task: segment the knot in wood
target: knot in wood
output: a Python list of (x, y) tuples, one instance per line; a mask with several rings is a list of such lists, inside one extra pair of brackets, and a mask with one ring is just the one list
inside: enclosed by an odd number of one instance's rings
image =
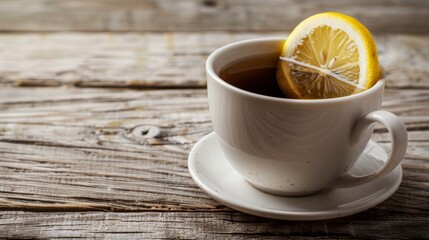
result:
[(132, 130), (132, 135), (139, 138), (156, 138), (161, 132), (159, 128), (155, 126), (138, 126)]

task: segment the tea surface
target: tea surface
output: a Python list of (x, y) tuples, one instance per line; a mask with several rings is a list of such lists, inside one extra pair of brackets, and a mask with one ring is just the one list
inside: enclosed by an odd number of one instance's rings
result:
[(226, 82), (236, 87), (249, 92), (274, 97), (285, 98), (285, 96), (277, 84), (276, 76), (276, 72), (278, 59), (274, 58), (271, 56), (261, 56), (241, 60), (230, 65), (221, 70), (219, 76)]

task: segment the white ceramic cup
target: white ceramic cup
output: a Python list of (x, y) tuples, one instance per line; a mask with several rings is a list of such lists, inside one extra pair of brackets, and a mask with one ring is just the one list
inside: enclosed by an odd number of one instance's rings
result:
[[(309, 194), (331, 187), (351, 187), (378, 178), (392, 171), (401, 161), (406, 151), (407, 143), (407, 132), (399, 118), (392, 113), (380, 110), (385, 81), (384, 76), (371, 88), (363, 92), (349, 96), (329, 99), (309, 100), (278, 98), (256, 94), (242, 90), (227, 83), (220, 78), (219, 74), (225, 67), (238, 60), (255, 56), (268, 55), (273, 57), (273, 64), (277, 63), (285, 39), (276, 38), (264, 38), (237, 42), (222, 47), (212, 53), (207, 60), (206, 67), (208, 86), (209, 107), (215, 132), (225, 156), (236, 171), (255, 187), (269, 193), (291, 196), (297, 196)], [(391, 135), (392, 145), (390, 154), (387, 161), (379, 170), (364, 176), (354, 176), (348, 173), (367, 145), (373, 130), (373, 125), (378, 122), (385, 125)]]

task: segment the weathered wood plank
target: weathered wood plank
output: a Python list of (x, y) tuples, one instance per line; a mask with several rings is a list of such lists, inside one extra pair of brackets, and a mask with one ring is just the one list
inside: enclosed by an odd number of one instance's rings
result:
[(9, 83), (21, 85), (42, 85), (46, 86), (62, 84), (84, 86), (109, 86), (116, 87), (120, 86), (167, 87), (174, 87), (205, 86), (204, 64), (208, 54), (220, 46), (233, 41), (260, 36), (260, 34), (197, 33), (127, 34), (92, 34), (72, 33), (70, 34), (12, 34), (0, 35), (0, 43), (3, 47), (0, 56), (0, 79), (2, 83)]
[(263, 1), (253, 0), (242, 1), (228, 0), (184, 0), (180, 1), (170, 0), (157, 1), (153, 0), (94, 0), (90, 1), (80, 0), (70, 0), (66, 1), (56, 0), (2, 0), (0, 10), (0, 31), (123, 31), (212, 30), (267, 31), (278, 30), (287, 31), (293, 29), (295, 25), (305, 18), (316, 13), (327, 11), (339, 11), (356, 17), (369, 27), (370, 31), (379, 32), (412, 33), (428, 33), (429, 6), (428, 2), (423, 0), (401, 1), (380, 0), (376, 1), (366, 0), (344, 1), (327, 0), (314, 2), (287, 0), (267, 0)]
[[(427, 216), (420, 214), (404, 214), (391, 209), (380, 209), (376, 209), (345, 218), (326, 221), (302, 222), (281, 221), (256, 217), (235, 212), (227, 212), (209, 213), (205, 212), (195, 213), (172, 212), (124, 213), (88, 212), (82, 213), (59, 212), (54, 213), (46, 212), (2, 212), (0, 219), (0, 228), (4, 236), (21, 239), (32, 238), (73, 238), (84, 237), (88, 238), (152, 239), (217, 239), (221, 238), (236, 239), (257, 239), (261, 238), (278, 239), (299, 239), (306, 238), (341, 239), (426, 239), (429, 234)], [(24, 222), (26, 227), (21, 227)], [(370, 218), (371, 224), (367, 224)]]
[[(141, 213), (83, 212), (78, 213), (68, 212), (57, 213), (43, 212), (0, 212), (0, 230), (3, 236), (15, 239), (81, 238), (112, 239), (215, 239), (223, 238), (234, 239), (285, 239), (286, 235), (288, 239), (318, 238), (325, 239), (426, 239), (429, 235), (427, 215), (413, 213), (405, 214), (392, 209), (380, 209), (376, 209), (345, 218), (326, 221), (302, 222), (281, 221), (261, 218), (234, 212), (219, 212), (215, 213), (201, 212), (197, 213), (177, 212), (147, 212)], [(394, 201), (389, 199), (388, 203)], [(367, 224), (370, 219), (371, 224)]]
[[(232, 210), (216, 202), (200, 190), (188, 175), (187, 156), (192, 145), (203, 136), (212, 131), (205, 89), (181, 90), (142, 90), (52, 87), (40, 88), (12, 88), (0, 88), (0, 210), (71, 211), (84, 210), (135, 211), (201, 211), (228, 212)], [(404, 180), (402, 185), (389, 203), (380, 205), (378, 209), (388, 208), (406, 214), (428, 214), (429, 180), (429, 110), (428, 106), (429, 90), (402, 90), (387, 90), (384, 107), (402, 117), (410, 132), (410, 143), (404, 162)], [(388, 147), (389, 139), (384, 130), (379, 129), (374, 137)]]
[[(211, 131), (211, 125), (207, 110), (206, 91), (184, 90), (141, 91), (88, 89), (83, 91), (76, 89), (42, 89), (22, 88), (20, 89), (3, 89), (0, 94), (2, 114), (1, 118), (0, 163), (1, 178), (8, 182), (0, 186), (0, 207), (7, 208), (42, 209), (46, 210), (63, 209), (86, 210), (91, 209), (130, 210), (196, 210), (200, 207), (210, 210), (223, 207), (211, 200), (197, 188), (189, 177), (187, 169), (187, 156), (189, 149), (196, 139)], [(195, 199), (205, 199), (209, 202), (199, 204)], [(152, 131), (160, 131), (156, 136), (151, 135)], [(12, 93), (14, 99), (6, 97)], [(64, 189), (64, 184), (68, 186), (68, 190)], [(25, 179), (22, 183), (18, 178)]]
[[(229, 33), (225, 32), (181, 33), (155, 33), (139, 34), (135, 33), (119, 34), (94, 33), (90, 34), (78, 33), (32, 34), (0, 34), (0, 41), (0, 83), (4, 85), (35, 86), (53, 86), (66, 85), (108, 87), (192, 87), (205, 87), (205, 77), (204, 64), (208, 55), (217, 48), (228, 43), (243, 39), (272, 36), (286, 37), (287, 33)], [(429, 35), (388, 35), (376, 37), (379, 50), (380, 61), (384, 66), (388, 74), (387, 87), (420, 88), (429, 88)]]

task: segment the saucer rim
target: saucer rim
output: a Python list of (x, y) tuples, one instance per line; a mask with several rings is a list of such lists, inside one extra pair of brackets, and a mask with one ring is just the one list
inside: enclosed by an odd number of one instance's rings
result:
[[(378, 196), (362, 204), (347, 208), (322, 211), (290, 211), (269, 209), (253, 205), (243, 202), (240, 198), (236, 199), (232, 199), (225, 197), (218, 192), (205, 185), (197, 172), (196, 165), (196, 154), (201, 145), (206, 143), (207, 139), (216, 137), (215, 133), (213, 132), (207, 134), (199, 140), (197, 142), (192, 148), (188, 157), (188, 169), (191, 176), (195, 183), (203, 190), (213, 198), (219, 202), (233, 209), (249, 214), (261, 217), (284, 220), (298, 220), (302, 221), (323, 220), (343, 217), (367, 210), (383, 202), (396, 192), (402, 181), (403, 171), (400, 163), (396, 168), (386, 175), (398, 175), (394, 184)], [(379, 146), (375, 141), (371, 140), (368, 144), (374, 144)], [(277, 197), (281, 197), (286, 199), (292, 197), (277, 196), (271, 195)], [(231, 171), (235, 171), (233, 167)], [(265, 193), (269, 196), (271, 194)], [(371, 183), (371, 181), (365, 184)], [(320, 193), (315, 193), (316, 195)]]

